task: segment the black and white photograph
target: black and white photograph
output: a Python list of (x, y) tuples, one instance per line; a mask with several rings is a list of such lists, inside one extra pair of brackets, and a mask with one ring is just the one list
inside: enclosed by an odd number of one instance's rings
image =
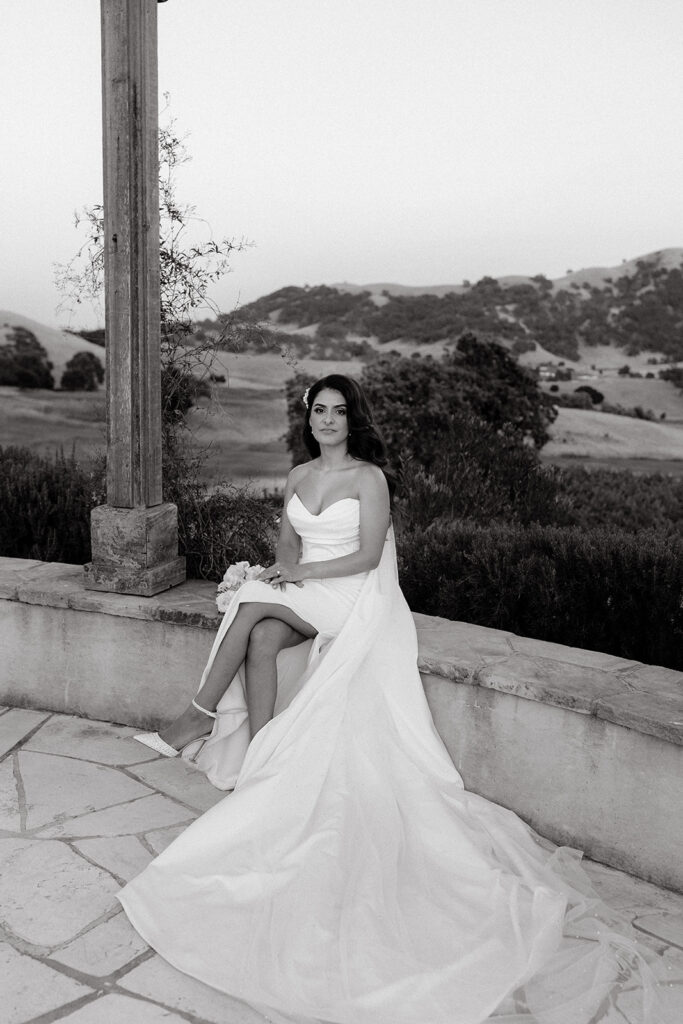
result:
[(0, 278), (0, 1024), (683, 1024), (683, 6), (679, 0), (36, 0), (3, 8)]

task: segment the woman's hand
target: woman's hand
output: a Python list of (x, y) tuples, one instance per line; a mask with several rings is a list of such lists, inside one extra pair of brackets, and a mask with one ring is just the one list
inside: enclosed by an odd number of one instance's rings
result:
[(301, 566), (296, 563), (277, 561), (275, 563), (264, 570), (257, 578), (258, 580), (271, 583), (274, 588), (280, 587), (283, 588), (286, 583), (293, 583), (299, 587), (303, 587), (303, 570)]

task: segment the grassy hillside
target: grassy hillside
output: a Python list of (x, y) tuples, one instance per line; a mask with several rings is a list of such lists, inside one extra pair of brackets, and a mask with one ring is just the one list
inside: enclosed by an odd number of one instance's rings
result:
[[(558, 390), (571, 392), (585, 382), (601, 391), (609, 404), (650, 409), (666, 422), (647, 422), (590, 410), (561, 409), (542, 457), (558, 461), (567, 458), (623, 464), (639, 459), (678, 469), (683, 461), (683, 393), (671, 383), (657, 379), (653, 353), (683, 361), (683, 249), (670, 249), (612, 268), (593, 268), (572, 273), (554, 282), (542, 277), (485, 278), (473, 285), (439, 286), (424, 289), (390, 285), (284, 288), (243, 308), (239, 316), (270, 326), (270, 348), (240, 353), (216, 352), (206, 369), (227, 382), (215, 385), (209, 409), (195, 409), (188, 418), (197, 448), (210, 447), (205, 473), (208, 482), (251, 480), (268, 487), (281, 485), (290, 464), (282, 438), (287, 426), (283, 384), (298, 369), (317, 377), (335, 371), (357, 375), (375, 350), (440, 355), (465, 329), (506, 343), (527, 367), (562, 359), (574, 372), (574, 380), (557, 383)], [(75, 446), (77, 456), (86, 461), (105, 444), (104, 395), (25, 392), (3, 387), (0, 391), (0, 433), (3, 443), (26, 445), (40, 452)], [(32, 331), (47, 350), (58, 384), (66, 362), (78, 351), (91, 351), (102, 360), (103, 348), (84, 339), (45, 326), (21, 315), (0, 311), (0, 344), (4, 330), (21, 325)], [(640, 377), (620, 376), (617, 371), (627, 363)], [(206, 320), (200, 328), (209, 333), (219, 327)]]
[(9, 333), (13, 327), (21, 326), (31, 331), (46, 350), (48, 358), (53, 364), (52, 371), (56, 387), (59, 385), (66, 363), (78, 352), (92, 352), (104, 365), (104, 352), (103, 348), (73, 334), (46, 326), (28, 317), (8, 311), (0, 310), (0, 344), (4, 344)]
[(94, 454), (106, 448), (106, 426), (105, 395), (103, 390), (95, 393), (25, 390), (9, 387), (0, 387), (0, 436), (2, 444), (27, 447), (40, 454), (51, 454), (62, 449), (69, 455), (73, 449), (79, 461), (89, 464)]
[[(663, 418), (667, 423), (683, 424), (683, 393), (670, 382), (657, 379), (650, 379), (625, 377), (615, 374), (598, 376), (594, 374), (565, 382), (557, 382), (556, 386), (559, 394), (571, 394), (580, 386), (586, 384), (600, 391), (604, 396), (607, 403), (632, 409), (637, 406), (652, 411), (657, 419)], [(548, 392), (550, 387), (548, 383), (541, 384), (544, 391)]]
[(624, 459), (683, 460), (683, 427), (595, 411), (566, 408), (559, 408), (557, 419), (550, 428), (551, 440), (544, 446), (543, 456), (547, 458), (575, 456), (604, 459)]
[(540, 346), (553, 356), (578, 361), (581, 347), (610, 346), (631, 357), (643, 352), (658, 353), (673, 361), (683, 360), (683, 249), (663, 250), (613, 268), (593, 268), (568, 275), (554, 283), (540, 274), (532, 278), (512, 277), (497, 280), (487, 276), (471, 285), (412, 288), (379, 285), (300, 288), (286, 287), (244, 307), (240, 315), (277, 326), (292, 325), (328, 339), (371, 338), (385, 344), (404, 342), (429, 345), (453, 341), (467, 330), (505, 342), (518, 352)]
[[(203, 478), (211, 485), (230, 478), (237, 483), (251, 481), (260, 487), (280, 487), (290, 468), (290, 460), (282, 438), (286, 429), (285, 381), (299, 370), (318, 375), (339, 371), (359, 375), (360, 363), (306, 360), (287, 363), (276, 352), (257, 357), (248, 353), (219, 353), (211, 370), (226, 375), (228, 383), (214, 386), (212, 398), (190, 412), (188, 420), (192, 442), (198, 451), (209, 448)], [(88, 465), (94, 454), (106, 448), (105, 393), (54, 392), (0, 387), (0, 444), (27, 446), (38, 453), (49, 454), (62, 449), (68, 454), (75, 448), (76, 458)]]
[[(254, 379), (255, 361), (260, 365), (265, 357), (244, 361), (242, 356), (229, 385), (215, 387), (212, 400), (190, 413), (188, 419), (192, 440), (198, 451), (209, 448), (202, 478), (211, 485), (230, 478), (237, 483), (249, 482), (270, 489), (282, 486), (291, 463), (282, 438), (286, 429), (286, 405), (276, 365), (267, 368), (260, 381)], [(570, 461), (649, 471), (683, 473), (683, 427), (639, 420), (597, 412), (562, 408), (550, 429), (551, 439), (542, 452), (543, 459), (556, 462)], [(44, 455), (63, 448), (69, 454), (74, 447), (78, 459), (87, 465), (94, 454), (106, 447), (104, 392), (96, 394), (34, 391), (0, 388), (0, 435), (3, 444), (26, 446)], [(316, 373), (332, 372), (334, 364), (317, 364)]]

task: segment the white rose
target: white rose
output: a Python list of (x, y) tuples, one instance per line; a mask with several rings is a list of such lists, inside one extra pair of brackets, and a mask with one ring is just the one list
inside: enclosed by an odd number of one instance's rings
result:
[(238, 586), (243, 582), (245, 577), (243, 572), (235, 567), (230, 567), (224, 575), (223, 582), (228, 587), (234, 587)]
[(248, 560), (243, 560), (228, 567), (222, 581), (218, 584), (216, 601), (219, 612), (225, 612), (233, 595), (241, 586), (244, 582), (255, 579), (264, 569), (261, 565), (250, 566)]
[(216, 599), (217, 610), (221, 613), (225, 613), (233, 597), (233, 592), (229, 591), (219, 592)]

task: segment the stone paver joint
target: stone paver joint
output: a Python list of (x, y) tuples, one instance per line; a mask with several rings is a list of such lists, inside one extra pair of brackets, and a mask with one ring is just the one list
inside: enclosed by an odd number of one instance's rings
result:
[[(200, 774), (181, 764), (152, 757), (141, 760), (130, 739), (133, 729), (61, 715), (45, 715), (37, 729), (29, 729), (0, 763), (0, 793), (11, 778), (17, 793), (0, 807), (0, 905), (4, 922), (0, 931), (0, 976), (10, 979), (7, 995), (3, 990), (3, 1024), (50, 1024), (54, 1020), (71, 1024), (170, 1024), (263, 1024), (264, 1018), (251, 1008), (176, 971), (149, 948), (131, 926), (115, 898), (117, 890), (169, 844), (198, 814), (224, 797)], [(655, 965), (671, 1005), (683, 1014), (683, 897), (605, 866), (588, 862), (586, 866), (601, 896), (624, 913), (658, 956)], [(625, 991), (619, 1004), (623, 1021), (627, 1021), (637, 993)], [(6, 709), (0, 716), (1, 720), (18, 709)]]

